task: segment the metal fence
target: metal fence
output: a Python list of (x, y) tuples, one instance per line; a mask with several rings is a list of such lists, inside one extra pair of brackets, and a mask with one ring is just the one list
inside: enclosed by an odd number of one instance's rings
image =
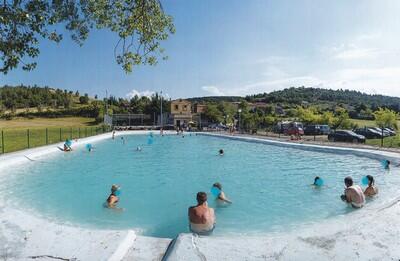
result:
[(111, 131), (111, 127), (105, 126), (94, 126), (90, 127), (83, 127), (45, 128), (23, 129), (1, 130), (0, 153), (5, 153), (51, 144), (64, 141), (67, 139), (76, 139), (83, 138), (100, 134)]

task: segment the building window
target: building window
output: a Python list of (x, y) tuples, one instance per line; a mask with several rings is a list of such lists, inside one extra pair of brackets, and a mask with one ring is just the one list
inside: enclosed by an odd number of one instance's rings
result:
[(179, 106), (177, 105), (175, 105), (175, 110), (178, 110), (179, 108)]
[(183, 108), (184, 111), (188, 110), (187, 109), (187, 105), (184, 105)]

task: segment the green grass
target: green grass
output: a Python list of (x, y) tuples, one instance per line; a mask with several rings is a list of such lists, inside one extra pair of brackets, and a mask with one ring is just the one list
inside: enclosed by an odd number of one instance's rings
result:
[(3, 137), (0, 133), (0, 153), (4, 152), (4, 153), (16, 151), (28, 148), (31, 148), (64, 141), (67, 139), (76, 139), (91, 136), (98, 134), (103, 133), (103, 128), (100, 126), (95, 124), (94, 120), (90, 118), (69, 117), (67, 118), (59, 118), (51, 119), (45, 118), (25, 119), (5, 120), (0, 121), (0, 126)]
[[(396, 136), (388, 137), (384, 138), (384, 140), (383, 147), (390, 148), (399, 148), (400, 146), (400, 135), (398, 135)], [(381, 139), (367, 139), (366, 142), (367, 145), (377, 146), (381, 146)]]

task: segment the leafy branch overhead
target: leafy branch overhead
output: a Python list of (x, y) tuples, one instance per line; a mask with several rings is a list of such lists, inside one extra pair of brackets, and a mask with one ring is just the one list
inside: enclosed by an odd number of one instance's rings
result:
[(75, 42), (81, 46), (87, 38), (92, 29), (107, 29), (116, 34), (119, 39), (114, 48), (114, 55), (117, 63), (127, 72), (131, 72), (135, 66), (143, 64), (156, 65), (159, 59), (168, 59), (160, 43), (168, 38), (175, 30), (172, 17), (165, 13), (159, 0), (82, 0), (78, 1), (66, 0), (0, 0), (0, 73), (5, 74), (21, 65), (24, 70), (32, 70), (38, 65), (35, 61), (40, 53), (39, 44), (41, 40), (46, 39), (58, 43), (63, 39), (62, 31), (68, 31)]

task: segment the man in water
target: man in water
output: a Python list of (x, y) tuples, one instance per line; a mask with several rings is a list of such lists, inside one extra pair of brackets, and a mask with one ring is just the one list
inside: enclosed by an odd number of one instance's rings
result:
[(200, 235), (210, 235), (215, 227), (216, 220), (214, 212), (214, 209), (208, 207), (207, 200), (207, 194), (204, 192), (197, 192), (197, 199), (198, 205), (189, 207), (188, 212), (189, 220), (190, 224), (189, 226), (191, 231)]
[(365, 197), (361, 187), (358, 185), (354, 185), (351, 177), (345, 177), (344, 181), (346, 188), (344, 192), (344, 195), (341, 195), (341, 199), (346, 202), (351, 204), (353, 208), (361, 208), (365, 203)]
[(222, 156), (224, 155), (224, 150), (222, 149), (219, 150), (219, 155)]

